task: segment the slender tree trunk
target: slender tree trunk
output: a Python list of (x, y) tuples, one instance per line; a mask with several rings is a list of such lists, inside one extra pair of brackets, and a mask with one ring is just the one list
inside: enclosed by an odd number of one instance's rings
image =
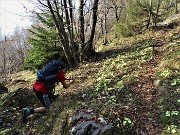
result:
[(146, 29), (148, 29), (150, 25), (152, 17), (152, 0), (149, 0), (150, 8), (149, 6), (148, 14), (148, 18), (146, 26)]
[(83, 55), (84, 45), (85, 40), (84, 31), (84, 9), (83, 11), (84, 7), (84, 0), (79, 0), (80, 5), (79, 8), (79, 41), (80, 39), (79, 48), (79, 54), (80, 64), (83, 60), (83, 56), (82, 53)]
[(72, 0), (69, 0), (69, 4), (70, 6), (69, 10), (70, 14), (70, 20), (71, 32), (73, 44), (72, 49), (73, 47), (73, 51), (75, 58), (77, 64), (79, 61), (78, 47), (76, 41), (75, 43), (74, 29), (74, 24), (73, 26), (74, 22), (73, 24), (74, 19), (73, 14), (73, 9)]
[(115, 10), (115, 14), (116, 22), (120, 21), (119, 20), (118, 11), (118, 7), (115, 1), (113, 0), (111, 1), (114, 7), (113, 8), (114, 12)]
[(96, 25), (97, 21), (97, 16), (98, 4), (99, 0), (94, 0), (93, 7), (92, 22), (93, 20), (92, 25), (91, 34), (89, 39), (88, 40), (86, 44), (85, 50), (85, 54), (87, 57), (93, 55), (95, 51), (93, 47), (93, 43), (95, 32)]
[(5, 41), (3, 45), (3, 69), (4, 77), (6, 80), (6, 46), (5, 48), (6, 44), (6, 35), (5, 37)]
[(71, 8), (72, 4), (71, 0), (68, 0), (69, 1), (69, 7), (70, 5), (69, 10), (69, 11), (68, 13), (67, 0), (64, 0), (63, 1), (63, 3), (65, 11), (65, 15), (67, 26), (67, 28), (69, 36), (70, 46), (72, 50), (73, 56), (76, 63), (77, 65), (77, 56), (76, 58), (77, 54), (76, 56), (77, 51), (74, 43), (73, 27), (73, 23), (72, 22), (73, 18), (72, 13), (72, 6)]
[(178, 0), (175, 0), (175, 14), (178, 14)]
[[(104, 33), (103, 36), (104, 34), (103, 44), (106, 45), (108, 41), (107, 40), (107, 18), (108, 10), (106, 6), (103, 8), (105, 8), (104, 12), (105, 10), (104, 15)], [(104, 1), (104, 5), (107, 5), (105, 1), (105, 0)]]
[(119, 22), (119, 18), (117, 8), (115, 8), (115, 10), (116, 22)]
[(70, 67), (74, 67), (77, 66), (75, 61), (73, 57), (73, 55), (69, 46), (68, 36), (67, 35), (64, 28), (63, 24), (63, 20), (59, 13), (58, 9), (57, 8), (57, 4), (55, 0), (54, 0), (55, 8), (56, 6), (57, 19), (56, 17), (53, 9), (52, 8), (50, 1), (51, 0), (47, 0), (47, 1), (49, 8), (50, 11), (53, 17), (54, 22), (58, 31), (58, 34), (61, 40), (61, 41), (65, 55), (67, 59), (68, 63)]
[(103, 18), (100, 19), (101, 32), (102, 36), (104, 34), (103, 23)]
[(157, 24), (158, 16), (160, 7), (162, 0), (158, 0), (157, 3), (157, 7), (155, 16), (154, 21), (154, 25), (156, 28)]

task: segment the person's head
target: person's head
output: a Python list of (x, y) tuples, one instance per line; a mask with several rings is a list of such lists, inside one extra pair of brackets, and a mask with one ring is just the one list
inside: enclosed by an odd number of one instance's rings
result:
[(66, 64), (64, 62), (60, 61), (60, 66), (59, 70), (64, 72), (66, 67)]

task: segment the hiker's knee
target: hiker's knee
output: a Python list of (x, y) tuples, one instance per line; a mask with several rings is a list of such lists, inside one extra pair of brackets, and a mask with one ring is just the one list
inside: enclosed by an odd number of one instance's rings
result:
[(45, 106), (48, 110), (50, 108), (52, 103), (51, 100), (47, 94), (43, 94), (44, 107)]

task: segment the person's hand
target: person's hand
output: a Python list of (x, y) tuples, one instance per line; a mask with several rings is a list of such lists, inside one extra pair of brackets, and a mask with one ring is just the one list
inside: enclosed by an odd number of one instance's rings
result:
[(71, 84), (75, 82), (74, 79), (71, 79), (70, 82)]

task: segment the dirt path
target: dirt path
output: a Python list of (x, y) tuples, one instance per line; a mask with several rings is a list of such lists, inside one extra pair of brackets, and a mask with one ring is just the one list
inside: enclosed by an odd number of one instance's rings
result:
[(156, 87), (154, 85), (155, 78), (154, 77), (156, 69), (163, 56), (162, 46), (165, 38), (165, 33), (162, 37), (158, 37), (157, 40), (157, 44), (156, 51), (157, 51), (154, 55), (149, 61), (142, 65), (142, 69), (143, 69), (140, 74), (138, 83), (134, 86), (132, 88), (133, 92), (136, 94), (138, 101), (139, 99), (139, 103), (134, 109), (134, 118), (136, 121), (136, 125), (137, 133), (151, 135), (159, 135), (161, 130), (161, 128), (159, 122), (159, 114), (158, 110), (156, 106), (156, 100), (158, 95), (158, 91)]

